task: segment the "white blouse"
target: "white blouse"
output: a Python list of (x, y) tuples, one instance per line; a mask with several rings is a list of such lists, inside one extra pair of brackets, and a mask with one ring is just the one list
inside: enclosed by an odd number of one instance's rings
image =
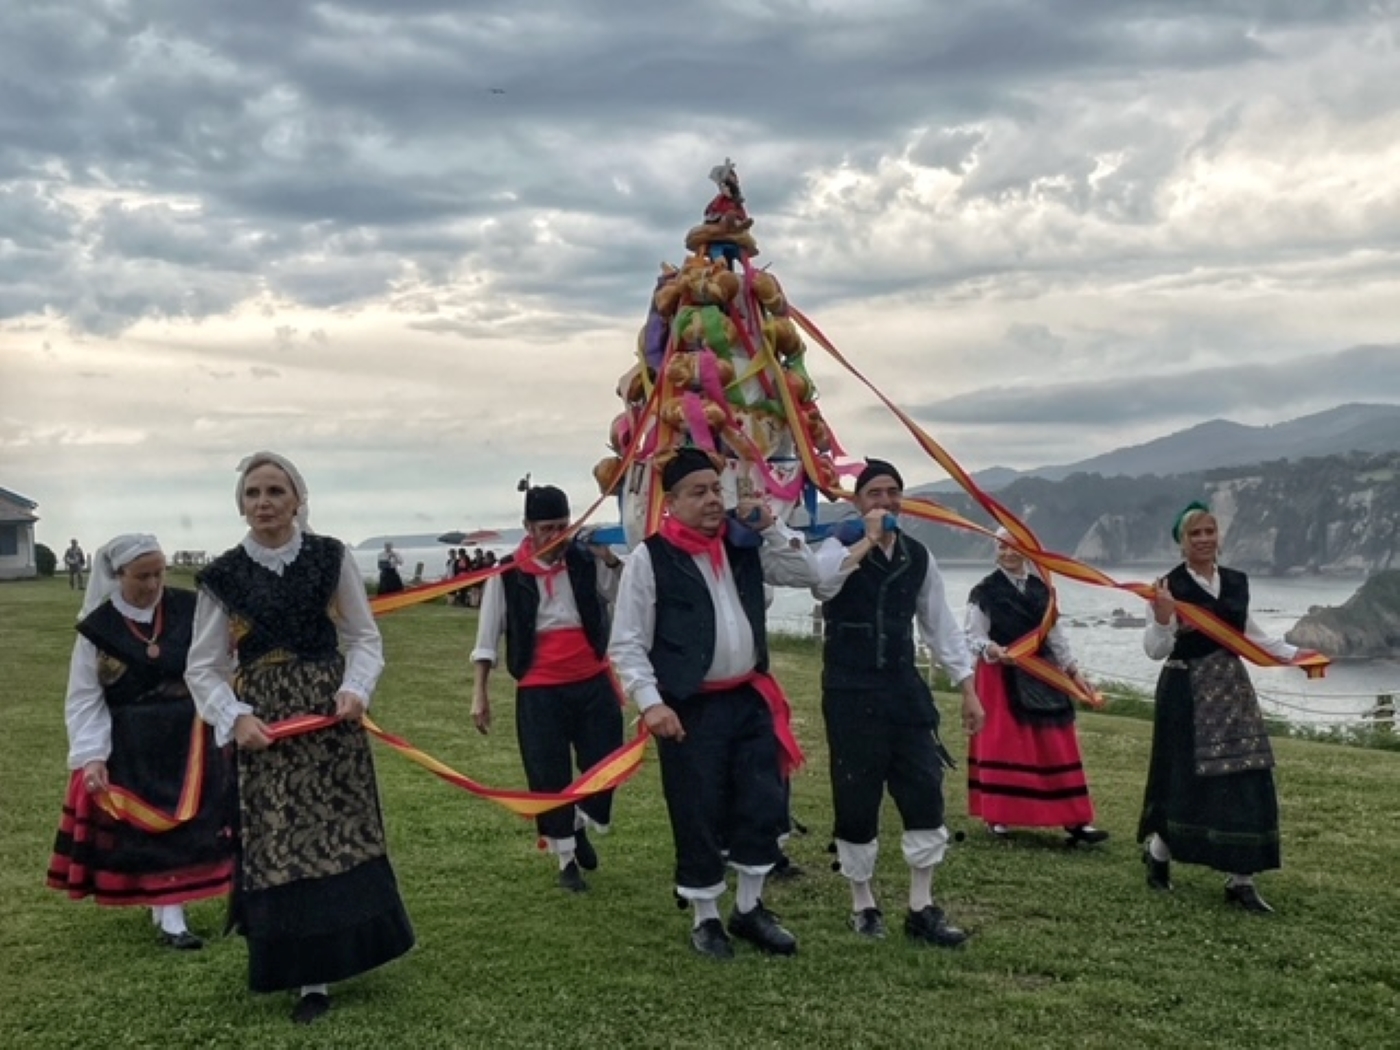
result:
[[(108, 760), (111, 748), (111, 716), (98, 675), (99, 652), (96, 645), (80, 634), (75, 642), (70, 662), (67, 694), (65, 700), (65, 718), (69, 740), (68, 769), (80, 769), (89, 762)], [(148, 608), (139, 608), (127, 603), (117, 591), (108, 600), (125, 617), (142, 625), (152, 623), (156, 608), (164, 593)]]
[[(229, 615), (219, 601), (202, 586), (197, 597), (193, 637), (185, 677), (200, 716), (215, 729), (216, 742), (222, 746), (232, 739), (233, 724), (240, 715), (254, 713), (252, 708), (238, 699), (231, 685), (237, 663)], [(336, 626), (338, 638), (345, 655), (345, 673), (338, 692), (349, 692), (362, 700), (367, 708), (384, 666), (381, 636), (374, 620), (360, 575), (347, 549), (342, 559), (339, 579), (328, 610)], [(244, 550), (259, 565), (279, 575), (296, 560), (302, 546), (302, 534), (298, 529), (289, 543), (279, 548), (267, 548), (256, 542), (250, 533), (240, 542)]]

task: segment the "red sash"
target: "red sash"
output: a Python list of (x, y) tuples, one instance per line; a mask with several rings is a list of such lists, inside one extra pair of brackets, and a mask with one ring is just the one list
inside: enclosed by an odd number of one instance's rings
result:
[(582, 627), (559, 629), (538, 633), (532, 665), (527, 673), (519, 682), (520, 686), (548, 686), (570, 684), (587, 680), (605, 671), (609, 666), (606, 657), (599, 657), (594, 651)]
[(779, 765), (781, 774), (786, 781), (803, 763), (805, 758), (792, 730), (790, 704), (778, 681), (769, 673), (754, 671), (745, 675), (730, 679), (702, 682), (701, 693), (713, 693), (733, 690), (745, 685), (752, 685), (767, 704), (772, 715), (775, 735), (779, 744)]

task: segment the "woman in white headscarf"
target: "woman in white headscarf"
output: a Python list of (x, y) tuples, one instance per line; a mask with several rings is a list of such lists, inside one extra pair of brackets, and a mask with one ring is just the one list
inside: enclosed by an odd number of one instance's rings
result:
[(163, 943), (177, 949), (199, 949), (204, 942), (186, 928), (185, 903), (227, 893), (232, 871), (228, 773), (208, 727), (199, 720), (183, 678), (192, 632), (195, 598), (192, 592), (164, 587), (165, 558), (154, 535), (132, 534), (115, 537), (95, 554), (71, 661), (65, 709), (72, 774), (46, 881), (75, 899), (91, 895), (100, 905), (149, 905)]
[[(256, 992), (297, 991), (292, 1020), (308, 1024), (330, 1009), (329, 984), (372, 969), (407, 952), (415, 941), (388, 858), (370, 744), (361, 722), (383, 667), (382, 645), (358, 570), (342, 542), (310, 532), (306, 484), (295, 466), (275, 452), (257, 452), (240, 463), (235, 499), (250, 531), (239, 544), (202, 570), (187, 679), (201, 714), (215, 729), (218, 741), (237, 744), (239, 836), (238, 869), (230, 921), (248, 940), (250, 988)], [(298, 715), (336, 716), (332, 727), (274, 741), (269, 726)]]

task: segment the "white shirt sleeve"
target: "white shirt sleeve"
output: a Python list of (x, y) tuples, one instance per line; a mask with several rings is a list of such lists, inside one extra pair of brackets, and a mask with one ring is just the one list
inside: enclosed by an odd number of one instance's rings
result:
[(969, 602), (965, 610), (964, 623), (964, 633), (967, 644), (971, 653), (981, 657), (985, 649), (991, 642), (989, 633), (990, 621), (986, 614), (976, 602)]
[(506, 624), (506, 608), (503, 583), (499, 574), (488, 579), (483, 586), (479, 612), (478, 627), (475, 646), (469, 658), (472, 663), (483, 661), (489, 662), (493, 667), (497, 664), (501, 640)]
[(70, 770), (81, 769), (87, 762), (108, 760), (111, 748), (111, 716), (98, 676), (98, 649), (87, 639), (79, 635), (75, 643), (71, 658), (65, 706), (65, 718), (69, 741), (68, 766)]
[(817, 601), (826, 601), (832, 599), (839, 593), (846, 579), (859, 568), (859, 562), (854, 563), (843, 570), (842, 566), (846, 559), (848, 548), (837, 539), (833, 536), (822, 542), (814, 551), (814, 562), (818, 579), (816, 584), (811, 587), (811, 593)]
[(1048, 633), (1046, 641), (1049, 651), (1055, 662), (1061, 669), (1068, 669), (1076, 664), (1068, 638), (1058, 619)]
[(958, 629), (953, 612), (947, 603), (944, 584), (931, 553), (927, 570), (917, 598), (916, 620), (925, 644), (946, 670), (955, 685), (961, 685), (973, 672), (972, 661), (963, 631)]
[(625, 557), (616, 555), (618, 559), (618, 565), (609, 567), (604, 560), (595, 558), (597, 569), (597, 586), (600, 597), (609, 604), (613, 603), (616, 599)]
[(197, 595), (192, 641), (186, 665), (185, 679), (200, 717), (214, 728), (216, 743), (222, 747), (232, 739), (233, 724), (240, 715), (253, 713), (253, 708), (237, 699), (231, 684), (236, 666), (228, 616), (222, 605), (205, 588), (200, 588)]
[(370, 608), (362, 579), (347, 547), (343, 555), (337, 588), (331, 602), (330, 615), (336, 624), (340, 643), (346, 656), (344, 677), (338, 691), (350, 692), (368, 706), (384, 666), (382, 638)]
[(631, 553), (624, 566), (619, 584), (608, 651), (624, 690), (642, 712), (662, 701), (654, 671), (648, 657), (654, 641), (656, 592), (655, 579), (648, 548), (639, 544)]
[(764, 542), (759, 552), (765, 581), (776, 586), (800, 588), (810, 588), (816, 586), (820, 580), (816, 561), (812, 551), (802, 536), (779, 519), (760, 534)]

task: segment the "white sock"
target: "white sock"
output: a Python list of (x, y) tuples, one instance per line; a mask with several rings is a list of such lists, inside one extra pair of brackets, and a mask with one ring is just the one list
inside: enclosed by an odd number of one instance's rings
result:
[(576, 854), (574, 850), (560, 851), (557, 853), (559, 868), (561, 871), (568, 867), (568, 865), (574, 862)]
[(933, 904), (932, 891), (932, 881), (934, 870), (934, 865), (923, 868), (910, 868), (911, 875), (909, 897), (909, 907), (912, 912), (917, 912)]
[(1153, 860), (1164, 862), (1170, 861), (1171, 857), (1170, 851), (1167, 845), (1160, 835), (1154, 833), (1148, 841), (1148, 851)]
[(1242, 886), (1253, 885), (1254, 879), (1253, 874), (1230, 874), (1227, 882), (1227, 886), (1232, 888)]
[(852, 895), (852, 912), (858, 912), (877, 907), (873, 893), (873, 885), (871, 880), (859, 881), (852, 880), (850, 884)]
[(718, 920), (720, 916), (717, 899), (710, 899), (704, 900), (696, 899), (692, 901), (693, 907), (693, 925), (697, 927), (707, 920), (712, 919)]
[(746, 914), (754, 909), (760, 901), (765, 880), (765, 875), (739, 872), (737, 878), (736, 901), (736, 910), (740, 913)]
[(328, 995), (329, 989), (328, 984), (323, 984), (302, 985), (299, 993), (301, 997), (305, 997), (314, 994)]
[(153, 917), (163, 932), (173, 936), (187, 931), (187, 925), (183, 905), (174, 905), (153, 907)]

